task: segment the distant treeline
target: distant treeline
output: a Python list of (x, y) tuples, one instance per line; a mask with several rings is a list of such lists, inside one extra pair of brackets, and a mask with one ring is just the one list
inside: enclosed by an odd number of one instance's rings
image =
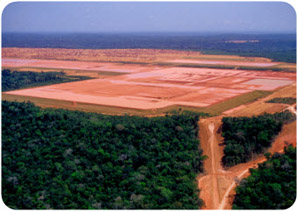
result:
[(2, 81), (2, 91), (6, 91), (19, 89), (24, 88), (54, 84), (66, 82), (77, 81), (89, 79), (91, 79), (90, 77), (82, 76), (68, 76), (63, 72), (43, 72), (21, 71), (12, 71), (8, 69), (4, 69), (1, 73)]
[(296, 198), (296, 147), (289, 146), (284, 149), (284, 154), (275, 153), (273, 156), (267, 155), (265, 156), (269, 159), (267, 161), (259, 165), (258, 169), (250, 169), (251, 175), (245, 179), (241, 180), (240, 184), (236, 189), (236, 194), (233, 203), (233, 209), (286, 209), (292, 206)]
[[(133, 33), (111, 34), (106, 33), (96, 34), (79, 33), (65, 34), (15, 33), (2, 33), (2, 47), (20, 47), (43, 48), (62, 48), (85, 49), (123, 49), (132, 48), (167, 49), (188, 50), (201, 51), (210, 54), (232, 54), (244, 56), (254, 56), (271, 58), (275, 61), (291, 62), (296, 63), (296, 34), (208, 34), (210, 35), (195, 33)], [(259, 42), (233, 43), (229, 40), (259, 40)]]
[(199, 193), (196, 182), (196, 177), (202, 170), (204, 157), (197, 138), (199, 114), (190, 112), (183, 114), (152, 118), (125, 116), (111, 116), (58, 109), (42, 109), (30, 103), (21, 103), (2, 101), (2, 197), (7, 206), (16, 209), (176, 209), (196, 209), (202, 206), (203, 202), (199, 198)]
[(250, 118), (246, 117), (224, 117), (222, 120), (223, 123), (222, 128), (222, 135), (224, 138), (224, 144), (226, 145), (224, 149), (224, 155), (222, 159), (222, 163), (226, 166), (231, 166), (251, 160), (253, 155), (263, 153), (271, 144), (274, 138), (281, 130), (283, 124), (295, 120), (296, 117), (289, 111), (285, 111), (280, 113), (270, 114), (266, 114), (259, 116), (255, 116)]
[(284, 97), (282, 98), (274, 98), (267, 101), (269, 103), (279, 103), (288, 104), (292, 105), (292, 104), (296, 103), (296, 98), (288, 97)]

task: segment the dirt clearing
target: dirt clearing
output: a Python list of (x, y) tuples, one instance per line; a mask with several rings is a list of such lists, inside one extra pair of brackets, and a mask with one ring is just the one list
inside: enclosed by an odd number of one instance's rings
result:
[[(257, 71), (222, 70), (194, 68), (167, 68), (151, 67), (151, 71), (137, 69), (137, 73), (128, 73), (124, 75), (116, 76), (111, 76), (106, 79), (96, 79), (35, 88), (6, 92), (8, 94), (45, 98), (102, 105), (106, 105), (139, 109), (154, 109), (177, 105), (195, 107), (205, 107), (257, 90), (262, 81), (256, 80), (254, 84), (252, 80), (261, 78), (266, 82), (272, 78), (276, 82), (281, 76), (281, 79), (286, 78), (286, 83), (293, 83), (292, 78), (296, 76), (291, 73), (269, 75), (269, 72), (262, 73)], [(267, 90), (272, 90), (284, 85), (275, 83), (273, 87), (267, 87)], [(243, 84), (249, 79), (250, 84)], [(229, 80), (225, 81), (227, 75)]]
[[(220, 130), (222, 116), (219, 116), (211, 118), (199, 120), (199, 132), (200, 144), (203, 150), (203, 154), (208, 156), (204, 163), (205, 171), (203, 175), (197, 177), (198, 182), (198, 186), (200, 190), (200, 198), (204, 200), (205, 204), (204, 209), (231, 209), (232, 205), (234, 190), (236, 186), (236, 181), (248, 176), (250, 168), (255, 168), (257, 164), (266, 161), (265, 157), (260, 155), (251, 161), (246, 163), (242, 163), (227, 169), (224, 169), (221, 165), (221, 159), (223, 156), (223, 146), (220, 145), (223, 140)], [(281, 133), (276, 138), (270, 149), (268, 151), (272, 153), (278, 152), (282, 152), (284, 147), (290, 144), (296, 147), (296, 121), (283, 126)]]

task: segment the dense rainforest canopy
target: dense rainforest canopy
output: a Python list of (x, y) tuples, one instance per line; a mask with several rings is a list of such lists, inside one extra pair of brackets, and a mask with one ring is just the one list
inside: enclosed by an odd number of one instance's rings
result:
[(253, 155), (262, 153), (270, 146), (273, 141), (274, 137), (281, 131), (283, 123), (286, 123), (295, 120), (295, 116), (289, 111), (285, 111), (280, 113), (270, 114), (265, 114), (260, 116), (246, 117), (224, 117), (222, 120), (223, 123), (222, 128), (222, 135), (224, 138), (224, 144), (226, 145), (224, 149), (224, 156), (222, 159), (223, 164), (226, 166), (231, 166), (251, 160)]
[(8, 207), (20, 209), (121, 209), (125, 208), (130, 209), (141, 208), (148, 209), (193, 209), (198, 208), (204, 203), (198, 197), (199, 193), (195, 179), (198, 173), (202, 171), (203, 156), (197, 139), (199, 114), (184, 114), (150, 118), (126, 116), (111, 116), (58, 109), (42, 109), (30, 103), (21, 103), (2, 101), (2, 197)]
[(284, 154), (275, 153), (273, 156), (267, 155), (268, 160), (260, 165), (257, 169), (250, 169), (251, 175), (245, 179), (242, 180), (239, 185), (236, 189), (236, 194), (233, 203), (233, 209), (284, 209), (288, 208), (293, 205), (296, 198), (296, 148), (289, 146), (284, 149)]

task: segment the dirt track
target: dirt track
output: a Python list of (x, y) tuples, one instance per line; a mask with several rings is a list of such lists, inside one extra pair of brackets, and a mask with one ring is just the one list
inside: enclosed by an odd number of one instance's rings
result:
[(201, 190), (200, 196), (205, 202), (205, 208), (210, 209), (214, 209), (219, 207), (220, 199), (217, 176), (218, 170), (223, 170), (220, 163), (220, 159), (222, 155), (222, 150), (221, 152), (218, 143), (218, 138), (216, 138), (217, 134), (214, 129), (217, 129), (220, 124), (220, 116), (215, 119), (211, 118), (212, 119), (201, 119), (199, 123), (200, 132), (200, 136), (201, 146), (204, 151), (204, 154), (208, 156), (208, 158), (205, 162), (204, 166), (206, 175), (199, 179), (199, 187)]
[[(239, 164), (228, 169), (224, 169), (221, 164), (221, 159), (223, 155), (223, 146), (218, 145), (223, 141), (220, 130), (222, 116), (218, 116), (206, 119), (201, 119), (199, 122), (200, 140), (204, 155), (208, 156), (204, 164), (204, 175), (197, 177), (198, 182), (198, 186), (200, 190), (200, 197), (205, 203), (204, 209), (231, 209), (232, 205), (233, 197), (235, 193), (236, 182), (249, 175), (249, 169), (256, 167), (258, 163), (264, 162), (266, 159), (263, 155), (253, 159), (252, 161), (245, 163)], [(285, 124), (281, 132), (276, 138), (272, 146), (269, 150), (270, 153), (282, 152), (284, 147), (289, 144), (296, 146), (296, 121), (286, 125)], [(287, 108), (296, 114), (296, 112), (291, 106)]]

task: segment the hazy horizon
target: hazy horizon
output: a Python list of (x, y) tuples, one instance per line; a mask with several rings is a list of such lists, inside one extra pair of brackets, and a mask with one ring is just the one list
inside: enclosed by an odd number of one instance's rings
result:
[(228, 34), (232, 33), (241, 34), (287, 34), (296, 33), (296, 14), (293, 8), (289, 4), (282, 2), (16, 2), (8, 5), (4, 10), (2, 14), (2, 33), (92, 33), (96, 34), (101, 33), (110, 33), (114, 34), (125, 33), (152, 34), (156, 33), (197, 34)]
[(2, 32), (2, 34), (35, 34), (56, 35), (61, 35), (82, 34), (92, 34), (97, 35), (95, 34), (102, 35), (106, 34), (115, 35), (119, 35), (132, 34), (141, 36), (160, 35), (167, 35), (169, 34), (174, 36), (177, 35), (183, 35), (187, 36), (196, 35), (203, 36), (230, 35), (281, 35), (292, 35), (297, 33), (295, 32), (289, 32), (291, 31), (285, 32), (263, 31), (241, 31), (243, 32), (232, 31), (226, 32), (222, 31), (214, 32), (210, 32), (204, 31), (198, 32), (184, 31), (186, 32), (170, 31), (165, 32), (159, 31), (149, 31), (143, 32), (139, 31), (115, 32), (111, 31), (97, 32), (82, 32), (78, 31), (66, 32), (47, 32), (37, 31), (27, 32), (9, 31), (5, 31), (7, 32)]

